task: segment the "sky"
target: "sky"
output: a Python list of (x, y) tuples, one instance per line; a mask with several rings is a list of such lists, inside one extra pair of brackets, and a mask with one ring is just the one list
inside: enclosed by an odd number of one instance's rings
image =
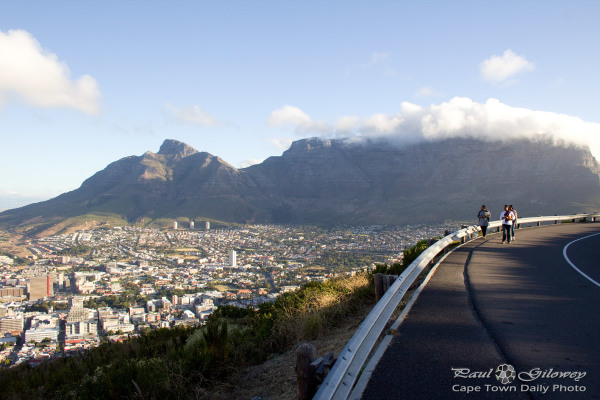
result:
[(290, 1), (0, 1), (0, 209), (16, 207), (78, 188), (85, 179), (122, 157), (158, 151), (164, 139), (176, 139), (220, 157), (235, 167), (244, 167), (283, 153), (293, 141), (306, 137), (341, 138), (385, 137), (398, 142), (457, 136), (498, 140), (545, 135), (588, 146), (600, 160), (600, 43), (600, 1)]

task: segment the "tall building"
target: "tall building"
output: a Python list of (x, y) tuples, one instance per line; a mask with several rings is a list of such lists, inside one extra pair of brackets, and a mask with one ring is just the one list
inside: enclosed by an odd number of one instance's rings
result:
[(237, 265), (237, 257), (236, 252), (235, 250), (231, 250), (229, 256), (230, 260), (230, 264), (232, 267), (236, 267)]
[(175, 221), (173, 223), (173, 229), (177, 230), (178, 228), (178, 223), (179, 222)]
[(53, 286), (54, 282), (54, 277), (48, 274), (41, 276), (35, 277), (30, 279), (29, 298), (31, 300), (36, 300), (54, 295), (54, 290)]
[(64, 289), (64, 272), (60, 272), (58, 275), (58, 289), (60, 290)]
[(190, 229), (193, 230), (195, 225), (193, 220), (191, 220), (189, 226)]
[(205, 224), (205, 229), (206, 231), (210, 230), (210, 221), (206, 221)]
[(82, 322), (87, 320), (88, 315), (87, 311), (83, 308), (83, 297), (75, 296), (70, 298), (69, 299), (69, 307), (67, 319), (67, 322)]

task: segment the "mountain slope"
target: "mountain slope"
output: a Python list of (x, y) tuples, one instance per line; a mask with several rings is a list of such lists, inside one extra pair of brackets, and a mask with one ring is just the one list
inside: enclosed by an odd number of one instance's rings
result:
[(91, 214), (117, 215), (131, 222), (143, 218), (185, 218), (214, 219), (228, 222), (346, 224), (397, 224), (472, 219), (482, 203), (498, 212), (503, 204), (512, 202), (523, 215), (568, 213), (600, 208), (600, 167), (587, 148), (554, 144), (548, 140), (533, 141), (491, 142), (462, 139), (449, 139), (395, 147), (385, 142), (354, 142), (346, 140), (324, 140), (313, 138), (296, 141), (281, 155), (244, 169), (237, 169), (217, 157), (174, 140), (165, 140), (158, 153), (147, 152), (141, 156), (130, 156), (114, 162), (84, 181), (80, 188), (47, 201), (0, 213), (0, 224), (26, 228), (34, 223), (54, 224), (65, 218)]

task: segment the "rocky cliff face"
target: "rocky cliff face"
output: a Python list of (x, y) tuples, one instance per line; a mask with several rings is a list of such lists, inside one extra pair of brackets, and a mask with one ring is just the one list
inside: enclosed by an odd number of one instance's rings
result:
[(398, 224), (473, 219), (482, 203), (497, 211), (506, 203), (514, 204), (522, 216), (576, 212), (600, 208), (600, 166), (587, 149), (571, 146), (558, 146), (549, 141), (514, 141), (510, 143), (454, 139), (408, 145), (399, 147), (380, 142), (356, 143), (344, 140), (322, 140), (313, 138), (297, 141), (283, 154), (245, 169), (237, 169), (212, 154), (200, 152), (181, 142), (170, 140), (164, 142), (158, 153), (147, 152), (141, 156), (126, 157), (111, 164), (85, 181), (80, 188), (50, 200), (0, 214), (0, 223), (21, 223), (29, 219), (52, 218), (57, 219), (94, 212), (120, 214), (128, 219), (168, 217), (211, 218), (231, 222), (345, 224)]
[(286, 218), (296, 221), (314, 220), (369, 224), (428, 222), (444, 220), (471, 219), (482, 204), (498, 208), (507, 203), (512, 203), (527, 215), (567, 212), (598, 205), (600, 189), (600, 167), (587, 149), (570, 146), (555, 146), (549, 141), (514, 141), (510, 143), (452, 139), (397, 147), (381, 142), (359, 144), (345, 141), (321, 141), (316, 138), (296, 142), (280, 157), (272, 157), (261, 164), (246, 169), (260, 187), (276, 195), (282, 204), (288, 204)]

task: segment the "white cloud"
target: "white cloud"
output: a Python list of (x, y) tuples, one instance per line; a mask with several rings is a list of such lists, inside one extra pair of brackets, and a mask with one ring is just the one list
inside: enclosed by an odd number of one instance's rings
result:
[(442, 93), (431, 86), (427, 86), (420, 88), (416, 91), (414, 95), (416, 98), (437, 97), (441, 96), (443, 94)]
[[(496, 99), (490, 99), (483, 103), (477, 103), (468, 98), (456, 97), (446, 102), (431, 105), (425, 108), (418, 105), (406, 102), (402, 103), (400, 111), (395, 114), (378, 113), (367, 117), (343, 116), (336, 121), (334, 130), (324, 133), (320, 137), (328, 138), (339, 136), (361, 139), (384, 139), (399, 143), (420, 140), (431, 140), (454, 137), (461, 137), (495, 141), (522, 138), (536, 139), (542, 137), (552, 137), (556, 140), (570, 143), (589, 145), (596, 158), (600, 160), (600, 124), (583, 121), (579, 118), (563, 114), (512, 107), (502, 103)], [(311, 123), (303, 120), (303, 124)]]
[(288, 124), (300, 125), (310, 121), (310, 117), (300, 109), (296, 107), (288, 105), (284, 105), (284, 106), (272, 112), (266, 123), (270, 126), (280, 126)]
[(242, 168), (246, 168), (253, 165), (260, 164), (265, 159), (247, 159), (249, 160), (244, 160), (240, 162), (239, 167)]
[(284, 106), (273, 111), (267, 121), (268, 126), (279, 127), (289, 125), (295, 126), (296, 133), (301, 135), (318, 133), (323, 134), (331, 133), (333, 129), (330, 125), (323, 121), (316, 120), (312, 120), (307, 114), (297, 107), (288, 105), (284, 105)]
[(188, 123), (200, 125), (205, 126), (212, 126), (216, 125), (216, 119), (209, 114), (205, 111), (198, 105), (194, 105), (183, 108), (178, 108), (170, 104), (166, 104), (167, 108), (178, 121)]
[(6, 103), (8, 98), (15, 95), (33, 106), (50, 108), (59, 107), (73, 108), (88, 114), (97, 114), (100, 110), (99, 102), (100, 92), (96, 81), (90, 75), (83, 75), (75, 80), (71, 80), (69, 67), (63, 62), (59, 61), (56, 55), (42, 48), (39, 42), (29, 33), (23, 30), (10, 30), (6, 33), (0, 31), (0, 103)]
[(389, 62), (390, 58), (390, 52), (375, 52), (371, 54), (371, 56), (369, 62), (360, 65), (361, 68), (371, 68), (377, 65), (386, 64)]
[(390, 64), (391, 56), (391, 52), (373, 52), (370, 56), (369, 61), (365, 62), (366, 63), (357, 64), (347, 67), (345, 73), (346, 77), (349, 77), (353, 72), (361, 70), (371, 70), (375, 69), (383, 72), (383, 76), (387, 78), (395, 76), (395, 71)]
[(289, 138), (283, 138), (279, 137), (281, 138), (271, 138), (267, 140), (272, 143), (278, 149), (283, 151), (288, 149), (291, 145), (293, 141), (293, 139)]
[(515, 54), (511, 49), (507, 49), (502, 56), (494, 55), (480, 63), (480, 71), (481, 75), (484, 79), (494, 83), (499, 83), (507, 80), (520, 73), (531, 71), (535, 69), (535, 63), (528, 61), (525, 57)]

